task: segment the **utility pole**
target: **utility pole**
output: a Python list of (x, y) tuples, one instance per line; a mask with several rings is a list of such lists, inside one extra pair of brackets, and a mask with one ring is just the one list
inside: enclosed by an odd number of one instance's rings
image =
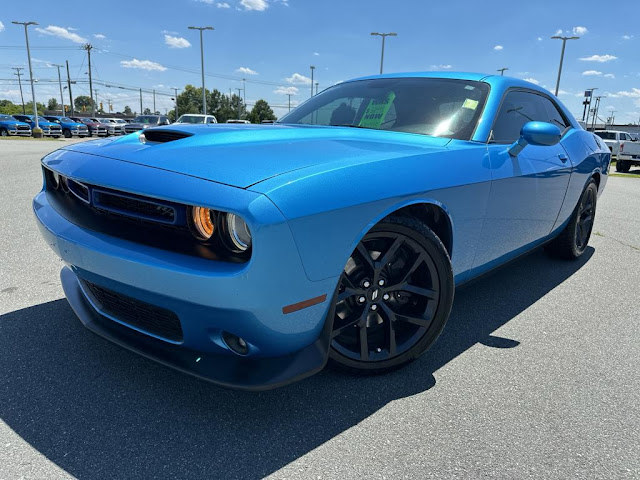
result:
[(178, 89), (176, 88), (172, 88), (174, 89), (174, 93), (175, 111), (175, 115), (174, 122), (176, 122), (179, 116), (178, 115), (178, 103), (177, 98), (178, 96), (177, 91)]
[(614, 125), (614, 121), (615, 117), (614, 115), (616, 111), (615, 110), (611, 110), (610, 122), (610, 126), (612, 126)]
[(315, 93), (317, 96), (318, 92), (319, 82), (316, 82), (315, 85)]
[(95, 115), (95, 106), (99, 105), (98, 104), (98, 89), (96, 89), (95, 92), (94, 113)]
[(243, 84), (242, 91), (243, 89), (243, 102), (246, 109), (246, 79), (243, 78), (242, 80)]
[(593, 110), (594, 114), (592, 122), (592, 132), (595, 128), (595, 125), (598, 117), (598, 113), (599, 109), (600, 101), (603, 98), (608, 98), (605, 96), (597, 96), (595, 106)]
[(194, 30), (199, 30), (200, 34), (201, 58), (201, 69), (202, 85), (203, 113), (205, 116), (207, 112), (206, 109), (206, 93), (205, 89), (204, 66), (203, 41), (203, 30), (214, 30), (214, 28), (210, 26), (200, 27), (189, 26), (188, 28)]
[(73, 99), (71, 87), (71, 83), (69, 69), (69, 65), (68, 60), (66, 60), (67, 78), (68, 88), (69, 92), (70, 104), (71, 114), (73, 115), (75, 114), (74, 109)]
[[(88, 65), (89, 82), (90, 92), (90, 98), (94, 99), (93, 98), (92, 76), (91, 59), (91, 51), (93, 47), (88, 43), (81, 47), (87, 51)], [(92, 106), (92, 115), (95, 116), (96, 114), (96, 106), (94, 103)]]
[(156, 102), (155, 89), (153, 89), (153, 112), (155, 115), (156, 111)]
[(62, 85), (61, 80), (60, 68), (63, 67), (62, 65), (54, 64), (51, 65), (57, 67), (59, 81), (59, 85), (61, 102), (61, 106), (62, 116), (66, 115), (65, 114), (64, 105), (64, 101)]
[(140, 99), (140, 113), (138, 114), (142, 115), (143, 113), (142, 93), (142, 90), (140, 87), (139, 91)]
[(314, 93), (314, 85), (313, 87), (314, 81), (314, 71), (316, 67), (312, 65), (311, 67), (310, 65), (311, 73), (311, 97), (313, 97)]
[(17, 72), (13, 75), (17, 75), (19, 84), (19, 88), (21, 97), (21, 101), (22, 105), (23, 115), (26, 115), (26, 111), (24, 101), (22, 86), (21, 81), (21, 75), (20, 71), (25, 69), (22, 67), (11, 67)]
[(509, 68), (508, 67), (504, 67), (496, 70), (501, 73), (501, 76), (504, 76), (504, 71), (509, 70)]
[(383, 33), (373, 32), (372, 31), (371, 36), (378, 36), (382, 37), (381, 61), (380, 64), (380, 74), (384, 73), (383, 72), (384, 55), (385, 47), (385, 40), (387, 36), (397, 37), (397, 33), (393, 32), (387, 33)]
[(567, 40), (573, 40), (581, 38), (577, 36), (568, 37), (555, 35), (550, 38), (553, 39), (558, 39), (562, 40), (562, 45), (560, 61), (557, 79), (555, 91), (555, 96), (558, 96), (560, 80), (561, 76), (562, 69), (566, 43)]
[(14, 21), (11, 23), (18, 25), (23, 25), (24, 27), (28, 60), (28, 64), (30, 76), (30, 80), (32, 95), (32, 99), (34, 115), (35, 126), (32, 132), (34, 138), (38, 138), (42, 137), (42, 131), (39, 126), (37, 107), (35, 95), (34, 84), (31, 61), (29, 44), (28, 33), (28, 26), (33, 25), (38, 25), (38, 22), (20, 22)]
[(292, 94), (287, 94), (288, 98), (288, 110), (290, 113), (291, 109), (291, 98)]
[(242, 98), (241, 93), (242, 89), (240, 88), (236, 88), (236, 89), (238, 92), (238, 119), (240, 119), (242, 114), (241, 107), (241, 102)]

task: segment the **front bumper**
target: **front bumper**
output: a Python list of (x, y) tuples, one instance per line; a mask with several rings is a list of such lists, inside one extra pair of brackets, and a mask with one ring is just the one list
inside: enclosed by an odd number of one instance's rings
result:
[[(272, 388), (312, 375), (324, 367), (327, 358), (329, 305), (338, 278), (314, 282), (307, 279), (288, 225), (275, 206), (264, 196), (243, 190), (147, 167), (95, 157), (89, 162), (83, 161), (81, 153), (63, 152), (55, 155), (51, 165), (58, 172), (88, 183), (97, 183), (94, 174), (99, 174), (104, 186), (113, 187), (112, 179), (123, 190), (147, 194), (143, 189), (165, 185), (162, 196), (185, 203), (199, 204), (244, 215), (254, 234), (254, 250), (251, 260), (243, 265), (198, 258), (143, 245), (78, 227), (62, 216), (48, 200), (46, 191), (39, 193), (34, 200), (34, 209), (42, 235), (50, 246), (69, 265), (62, 273), (63, 286), (70, 304), (85, 326), (101, 336), (167, 365), (225, 386), (254, 390)], [(112, 319), (93, 304), (81, 288), (82, 282), (90, 282), (115, 292), (173, 312), (179, 317), (184, 339), (176, 343)], [(222, 331), (244, 338), (249, 345), (249, 355), (241, 356), (231, 351), (222, 340)], [(285, 315), (282, 307), (320, 296), (327, 294), (327, 300), (320, 304)], [(215, 199), (216, 204), (207, 205), (201, 198)]]
[(61, 282), (67, 299), (72, 308), (85, 327), (94, 333), (116, 344), (167, 366), (225, 387), (257, 391), (275, 388), (303, 379), (322, 370), (326, 364), (330, 333), (330, 322), (326, 322), (318, 339), (310, 345), (300, 350), (283, 356), (263, 358), (255, 358), (225, 355), (199, 351), (183, 346), (170, 344), (115, 323), (99, 313), (81, 288), (78, 278), (70, 268), (66, 267), (61, 270)]

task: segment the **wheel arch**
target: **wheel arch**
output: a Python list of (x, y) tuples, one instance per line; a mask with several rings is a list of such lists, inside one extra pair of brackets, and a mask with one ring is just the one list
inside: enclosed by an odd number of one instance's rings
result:
[(451, 214), (445, 205), (433, 198), (424, 198), (420, 199), (415, 199), (396, 204), (386, 209), (371, 220), (359, 233), (353, 243), (350, 252), (354, 250), (363, 237), (376, 225), (391, 215), (398, 215), (416, 218), (424, 223), (435, 233), (442, 242), (451, 259), (453, 252), (453, 231), (454, 225)]

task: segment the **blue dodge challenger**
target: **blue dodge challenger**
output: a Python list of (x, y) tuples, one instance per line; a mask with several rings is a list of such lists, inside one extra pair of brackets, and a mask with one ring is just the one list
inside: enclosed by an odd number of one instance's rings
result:
[(598, 137), (584, 130), (558, 99), (536, 85), (512, 78), (461, 73), (412, 73), (375, 76), (340, 83), (313, 97), (273, 125), (177, 125), (152, 128), (114, 140), (105, 139), (65, 146), (42, 159), (44, 186), (32, 204), (44, 239), (66, 263), (60, 276), (67, 299), (84, 326), (102, 337), (164, 364), (225, 386), (256, 390), (276, 387), (312, 375), (329, 363), (346, 371), (365, 374), (388, 372), (417, 358), (435, 341), (450, 315), (455, 287), (541, 245), (560, 258), (575, 259), (584, 253), (591, 233), (597, 201), (609, 175), (610, 151)]

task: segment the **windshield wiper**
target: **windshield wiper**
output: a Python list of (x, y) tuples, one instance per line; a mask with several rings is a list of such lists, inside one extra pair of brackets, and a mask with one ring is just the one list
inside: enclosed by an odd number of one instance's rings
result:
[(330, 126), (334, 126), (345, 127), (356, 128), (367, 129), (370, 127), (360, 126), (362, 125), (348, 124), (330, 124)]

